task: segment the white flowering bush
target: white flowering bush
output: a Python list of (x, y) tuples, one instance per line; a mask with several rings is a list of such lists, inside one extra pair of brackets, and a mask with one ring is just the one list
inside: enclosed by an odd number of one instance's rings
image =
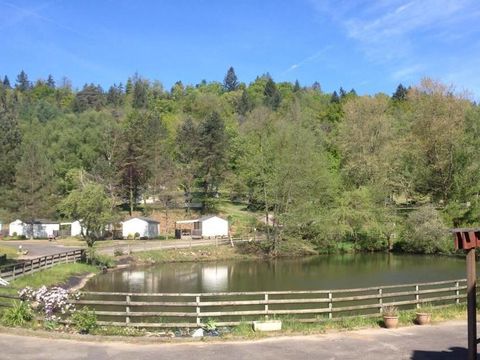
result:
[(49, 289), (45, 286), (43, 286), (37, 290), (32, 289), (31, 287), (27, 287), (19, 291), (20, 300), (29, 302), (32, 309), (43, 313), (46, 321), (56, 321), (60, 320), (60, 314), (67, 315), (72, 314), (75, 310), (74, 304), (71, 304), (69, 300), (79, 298), (79, 294), (75, 293), (70, 293), (65, 289), (58, 287), (54, 287)]

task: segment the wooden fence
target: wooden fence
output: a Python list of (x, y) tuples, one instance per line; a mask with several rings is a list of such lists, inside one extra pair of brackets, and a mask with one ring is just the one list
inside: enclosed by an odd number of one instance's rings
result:
[(7, 280), (12, 280), (17, 277), (21, 276), (54, 266), (54, 265), (62, 263), (72, 263), (80, 261), (84, 256), (84, 249), (80, 249), (51, 255), (36, 258), (2, 266), (0, 268), (0, 278)]
[(146, 328), (199, 327), (210, 319), (214, 319), (218, 326), (232, 326), (263, 318), (289, 316), (301, 322), (315, 322), (327, 319), (346, 317), (354, 315), (377, 316), (381, 314), (383, 307), (391, 305), (400, 307), (401, 309), (418, 308), (427, 303), (437, 306), (464, 303), (466, 296), (466, 281), (462, 279), (449, 281), (350, 289), (307, 291), (226, 292), (222, 293), (137, 293), (115, 292), (83, 292), (81, 299), (73, 302), (79, 307), (87, 306), (91, 309), (95, 309), (100, 325), (144, 327)]

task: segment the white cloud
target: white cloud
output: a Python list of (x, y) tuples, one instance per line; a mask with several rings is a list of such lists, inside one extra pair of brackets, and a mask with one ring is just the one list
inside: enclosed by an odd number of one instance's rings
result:
[(414, 64), (414, 65), (403, 67), (396, 70), (391, 74), (392, 79), (398, 81), (404, 81), (408, 79), (411, 79), (424, 70), (424, 66), (423, 66), (419, 64)]
[[(479, 59), (480, 52), (476, 46), (480, 27), (478, 20), (480, 9), (480, 3), (476, 0), (362, 0), (356, 1), (338, 0), (309, 0), (321, 18), (327, 18), (337, 24), (347, 37), (354, 42), (363, 53), (366, 60), (376, 66), (380, 66), (388, 70), (392, 80), (415, 80), (424, 74), (438, 76), (452, 78), (457, 74), (457, 81), (463, 81), (466, 77), (457, 71), (453, 72), (448, 71), (452, 63), (461, 64), (461, 55)], [(462, 40), (467, 45), (459, 50), (457, 44)], [(451, 51), (454, 48), (458, 51), (455, 55)]]
[(285, 74), (301, 67), (304, 65), (319, 59), (320, 58), (328, 52), (332, 47), (333, 46), (326, 46), (312, 55), (311, 55), (292, 65), (286, 70), (281, 74)]

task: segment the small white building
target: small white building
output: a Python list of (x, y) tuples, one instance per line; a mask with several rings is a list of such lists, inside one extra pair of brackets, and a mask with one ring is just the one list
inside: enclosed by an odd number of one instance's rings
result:
[(27, 232), (29, 237), (32, 233), (34, 238), (45, 238), (54, 237), (58, 236), (60, 228), (60, 223), (55, 221), (48, 220), (42, 219), (34, 219), (32, 223), (27, 223)]
[(145, 217), (134, 217), (123, 222), (122, 223), (122, 234), (123, 238), (131, 238), (135, 237), (135, 234), (139, 234), (139, 237), (150, 238), (154, 238), (159, 236), (160, 231), (159, 227), (160, 223), (158, 221)]
[(47, 238), (57, 236), (59, 232), (60, 228), (60, 223), (53, 221), (42, 219), (35, 219), (30, 222), (24, 222), (18, 219), (9, 224), (9, 235), (12, 236), (16, 235), (37, 238)]
[(9, 236), (26, 236), (26, 224), (24, 224), (22, 220), (17, 219), (9, 224)]
[(79, 220), (75, 220), (77, 221), (69, 222), (64, 222), (60, 223), (62, 236), (70, 236), (74, 237), (83, 235), (82, 234), (82, 228), (81, 224)]
[(81, 236), (82, 234), (82, 228), (81, 224), (79, 220), (77, 220), (71, 223), (71, 234), (69, 234), (73, 237), (77, 236)]
[[(182, 220), (176, 222), (178, 228), (178, 224), (181, 228), (182, 224), (193, 224), (193, 228), (191, 231), (191, 236), (208, 237), (227, 237), (229, 234), (229, 225), (228, 221), (224, 219), (214, 215), (208, 215), (195, 220)], [(181, 229), (180, 233), (182, 233)]]

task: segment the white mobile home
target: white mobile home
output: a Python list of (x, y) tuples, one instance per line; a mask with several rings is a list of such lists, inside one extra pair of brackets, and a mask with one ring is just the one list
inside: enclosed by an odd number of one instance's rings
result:
[(53, 221), (42, 219), (35, 219), (28, 222), (24, 222), (18, 219), (9, 224), (9, 236), (23, 236), (37, 238), (47, 238), (57, 236), (59, 232), (60, 228), (60, 223)]
[(77, 221), (69, 222), (64, 222), (60, 223), (61, 231), (61, 236), (70, 236), (74, 237), (83, 235), (82, 234), (82, 228), (81, 224), (79, 220), (75, 220)]
[(22, 221), (18, 219), (9, 224), (9, 236), (26, 236), (26, 224)]
[(81, 224), (79, 220), (77, 220), (71, 223), (71, 234), (69, 234), (73, 237), (82, 235), (82, 228)]
[[(229, 235), (229, 225), (228, 221), (224, 219), (214, 215), (208, 215), (195, 220), (182, 220), (176, 222), (177, 226), (180, 225), (180, 229), (183, 224), (193, 224), (193, 228), (191, 231), (191, 236), (206, 237), (225, 237)], [(182, 233), (181, 229), (179, 233)]]
[(54, 237), (58, 236), (60, 228), (60, 223), (55, 221), (48, 220), (42, 219), (34, 219), (31, 224), (27, 223), (27, 228), (28, 236), (33, 233), (33, 238), (45, 238)]
[(122, 234), (123, 238), (135, 237), (135, 234), (139, 234), (139, 237), (150, 238), (154, 238), (159, 236), (160, 231), (159, 227), (160, 223), (158, 221), (145, 217), (134, 217), (123, 222), (122, 223)]

